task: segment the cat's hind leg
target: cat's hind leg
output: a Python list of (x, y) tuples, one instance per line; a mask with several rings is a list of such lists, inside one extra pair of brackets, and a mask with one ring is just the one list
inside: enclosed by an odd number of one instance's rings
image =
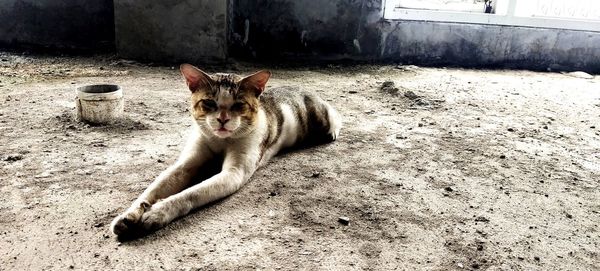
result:
[(326, 104), (327, 115), (328, 117), (329, 129), (328, 134), (332, 136), (332, 140), (336, 140), (338, 138), (340, 131), (342, 127), (342, 120), (341, 116), (332, 106), (327, 103)]

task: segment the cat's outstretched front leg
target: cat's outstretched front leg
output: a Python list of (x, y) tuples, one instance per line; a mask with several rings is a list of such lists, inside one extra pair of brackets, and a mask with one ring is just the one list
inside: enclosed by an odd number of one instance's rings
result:
[(142, 216), (141, 225), (145, 230), (152, 231), (163, 227), (176, 218), (186, 215), (191, 211), (206, 204), (228, 196), (239, 190), (250, 177), (256, 169), (257, 159), (254, 154), (238, 154), (226, 154), (223, 166), (223, 170), (218, 174), (200, 183), (188, 188), (177, 194), (171, 196), (155, 204), (146, 212)]
[(197, 169), (207, 160), (210, 158), (210, 151), (200, 140), (192, 140), (187, 144), (178, 161), (173, 165), (159, 175), (155, 180), (133, 203), (125, 212), (118, 216), (112, 221), (110, 229), (115, 235), (122, 236), (132, 234), (132, 231), (139, 231), (142, 215), (152, 207), (157, 201), (168, 197), (179, 192), (188, 187), (192, 177), (197, 173)]

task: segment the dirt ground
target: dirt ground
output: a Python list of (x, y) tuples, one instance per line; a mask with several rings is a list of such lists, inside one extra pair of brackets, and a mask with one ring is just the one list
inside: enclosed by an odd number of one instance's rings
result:
[[(191, 125), (187, 101), (189, 94), (177, 68), (142, 65), (109, 56), (81, 57), (53, 57), (0, 53), (0, 270), (395, 270), (472, 270), (599, 270), (600, 176), (600, 78), (584, 79), (557, 73), (498, 70), (474, 70), (385, 65), (337, 66), (298, 68), (257, 67), (247, 64), (205, 68), (208, 72), (226, 71), (244, 73), (261, 68), (271, 68), (273, 76), (268, 86), (295, 85), (318, 92), (341, 112), (345, 122), (338, 142), (283, 154), (258, 171), (247, 185), (232, 196), (196, 212), (142, 239), (121, 243), (108, 231), (110, 221), (127, 207), (160, 172), (176, 159)], [(93, 126), (73, 121), (75, 87), (93, 83), (115, 83), (122, 86), (126, 98), (125, 119), (114, 126)], [(340, 215), (351, 219), (347, 226), (338, 221)]]

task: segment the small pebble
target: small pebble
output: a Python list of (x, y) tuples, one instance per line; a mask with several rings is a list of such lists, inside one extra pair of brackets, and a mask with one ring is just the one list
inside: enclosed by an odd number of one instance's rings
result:
[(338, 222), (339, 222), (344, 225), (348, 225), (350, 221), (350, 218), (348, 217), (342, 216), (338, 218)]
[(19, 161), (17, 160), (22, 160), (23, 158), (23, 156), (18, 154), (14, 154), (13, 155), (9, 155), (3, 160), (5, 161), (10, 162)]

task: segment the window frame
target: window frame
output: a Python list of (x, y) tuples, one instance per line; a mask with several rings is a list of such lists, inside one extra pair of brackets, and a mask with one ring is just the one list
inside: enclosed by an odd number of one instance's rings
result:
[(384, 13), (384, 19), (393, 20), (430, 21), (439, 22), (443, 22), (464, 23), (490, 25), (515, 26), (540, 28), (561, 29), (600, 32), (600, 20), (569, 19), (549, 17), (525, 17), (515, 16), (516, 4), (516, 0), (496, 0), (508, 2), (508, 7), (507, 14), (495, 14), (453, 11), (429, 10), (421, 9), (395, 8), (397, 2), (394, 0), (385, 0)]

